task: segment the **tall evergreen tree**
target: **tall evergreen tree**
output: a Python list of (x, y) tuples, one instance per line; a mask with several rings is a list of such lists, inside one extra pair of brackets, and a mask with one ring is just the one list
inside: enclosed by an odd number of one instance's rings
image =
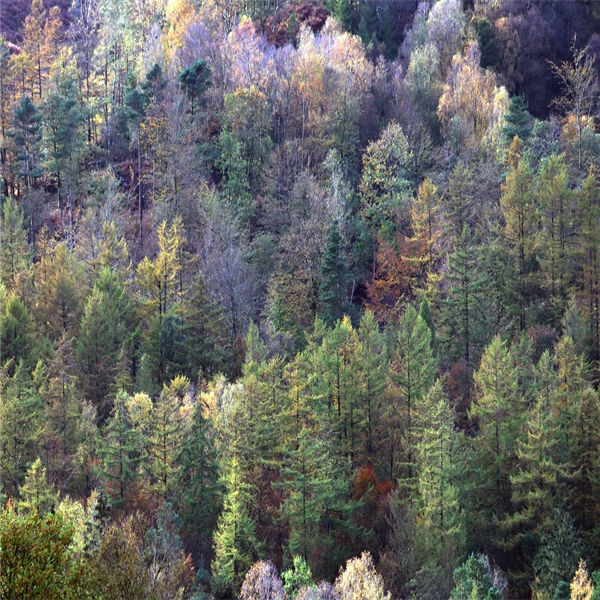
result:
[(131, 353), (132, 310), (130, 301), (118, 277), (105, 268), (101, 271), (84, 308), (78, 339), (77, 356), (79, 365), (81, 386), (85, 397), (96, 407), (101, 422), (107, 418), (111, 410), (110, 396), (114, 391), (114, 386), (120, 365)]
[(571, 246), (572, 210), (572, 194), (568, 184), (568, 176), (564, 155), (557, 156), (553, 155), (543, 159), (537, 183), (537, 198), (541, 208), (540, 262), (542, 282), (550, 297), (554, 322), (558, 324), (566, 307), (571, 279), (570, 263), (572, 252)]
[(10, 196), (4, 200), (0, 222), (0, 274), (3, 283), (9, 290), (14, 284), (16, 275), (22, 272), (28, 267), (30, 253), (27, 241), (22, 212), (14, 198)]
[(448, 262), (448, 287), (446, 296), (442, 302), (442, 314), (441, 319), (444, 330), (443, 342), (447, 355), (456, 360), (463, 360), (470, 369), (476, 364), (486, 342), (486, 338), (489, 334), (486, 321), (488, 317), (486, 304), (489, 281), (486, 273), (481, 271), (480, 256), (480, 249), (475, 246), (469, 226), (465, 226), (456, 242), (454, 251), (450, 256)]
[(27, 188), (31, 188), (34, 184), (35, 180), (42, 175), (40, 142), (42, 137), (41, 126), (41, 115), (32, 101), (28, 96), (23, 96), (19, 104), (15, 106), (13, 120), (13, 127), (9, 134), (13, 139), (15, 146), (15, 156), (18, 168), (18, 176), (24, 181)]
[(217, 527), (214, 533), (214, 557), (211, 565), (212, 585), (215, 594), (220, 598), (227, 598), (236, 597), (246, 572), (256, 559), (258, 548), (258, 544), (254, 522), (249, 515), (249, 506), (252, 495), (248, 486), (245, 482), (238, 460), (234, 455), (224, 474), (225, 492), (223, 508), (218, 520)]
[(442, 553), (450, 548), (456, 551), (461, 547), (463, 535), (463, 516), (460, 506), (458, 484), (464, 474), (464, 466), (461, 461), (466, 449), (460, 446), (459, 434), (454, 430), (454, 418), (440, 379), (438, 379), (420, 403), (416, 436), (416, 463), (419, 497), (418, 504), (420, 515), (436, 546)]
[(320, 300), (321, 308), (320, 314), (326, 323), (333, 324), (349, 311), (347, 284), (348, 272), (345, 257), (345, 252), (337, 220), (334, 220), (330, 227), (324, 256), (321, 268)]
[(533, 174), (527, 162), (522, 158), (509, 172), (502, 187), (502, 195), (500, 201), (501, 210), (506, 223), (505, 234), (514, 261), (517, 278), (517, 291), (518, 305), (516, 309), (520, 329), (525, 330), (527, 323), (527, 306), (530, 296), (530, 284), (533, 253), (536, 246), (536, 235), (537, 223), (533, 193)]
[(501, 131), (507, 142), (511, 142), (516, 135), (523, 141), (527, 141), (533, 129), (532, 118), (528, 112), (525, 100), (522, 96), (513, 96), (510, 101), (508, 111), (505, 117), (505, 125)]
[(505, 343), (497, 335), (484, 352), (479, 369), (474, 375), (475, 387), (475, 396), (469, 416), (476, 421), (478, 432), (472, 443), (476, 451), (476, 468), (473, 472), (471, 504), (469, 517), (476, 521), (471, 527), (481, 537), (479, 542), (487, 543), (497, 539), (498, 533), (494, 526), (494, 516), (502, 515), (510, 507), (511, 491), (509, 475), (515, 464), (517, 448), (517, 441), (522, 425), (524, 402), (519, 393), (518, 372), (513, 364), (510, 351)]
[(107, 422), (100, 440), (100, 455), (102, 459), (100, 474), (105, 483), (104, 489), (111, 499), (111, 503), (116, 506), (121, 506), (125, 503), (138, 475), (139, 454), (141, 441), (133, 426), (129, 412), (129, 395), (125, 392), (120, 390), (116, 395), (110, 417)]
[(220, 486), (218, 480), (218, 463), (211, 421), (204, 414), (205, 408), (201, 396), (196, 399), (189, 427), (184, 431), (176, 476), (176, 486), (181, 492), (176, 502), (177, 510), (183, 521), (182, 535), (187, 548), (191, 548), (195, 556), (207, 557), (211, 549), (211, 534), (215, 527), (218, 514)]
[[(406, 479), (407, 485), (412, 486), (415, 482), (414, 460), (416, 415), (423, 397), (434, 382), (436, 363), (431, 346), (431, 332), (427, 324), (412, 305), (408, 305), (402, 318), (395, 342), (391, 363), (391, 380), (394, 386), (391, 392), (394, 401), (389, 404), (386, 426), (388, 430), (388, 453), (389, 465), (388, 478), (393, 479), (399, 476)], [(399, 454), (400, 444), (403, 450)], [(399, 455), (403, 457), (398, 462)]]

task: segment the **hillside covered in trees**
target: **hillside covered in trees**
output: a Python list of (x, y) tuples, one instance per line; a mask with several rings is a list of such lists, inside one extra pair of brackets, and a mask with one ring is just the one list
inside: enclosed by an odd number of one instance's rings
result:
[(0, 9), (0, 599), (487, 600), (599, 600), (600, 594), (600, 4), (593, 0), (168, 0), (3, 0)]

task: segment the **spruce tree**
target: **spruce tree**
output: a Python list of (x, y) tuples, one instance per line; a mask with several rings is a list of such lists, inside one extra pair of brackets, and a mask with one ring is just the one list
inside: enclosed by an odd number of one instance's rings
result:
[(511, 142), (516, 135), (523, 141), (527, 141), (533, 129), (532, 116), (528, 113), (525, 99), (521, 96), (513, 96), (510, 101), (508, 111), (505, 117), (505, 125), (501, 131), (507, 142)]
[(132, 354), (131, 341), (133, 320), (131, 303), (118, 275), (114, 274), (105, 267), (100, 273), (92, 291), (88, 297), (84, 309), (79, 332), (77, 351), (81, 385), (84, 395), (97, 409), (100, 423), (107, 418), (111, 410), (111, 398), (121, 359)]
[(463, 360), (470, 369), (476, 364), (489, 334), (486, 321), (488, 317), (486, 305), (488, 296), (489, 281), (486, 273), (481, 271), (481, 250), (475, 246), (470, 229), (466, 225), (456, 242), (454, 252), (449, 256), (447, 277), (448, 285), (446, 296), (442, 302), (442, 310), (441, 321), (444, 329), (443, 342), (447, 355), (455, 360)]
[(29, 261), (30, 253), (27, 241), (22, 211), (13, 197), (9, 196), (4, 201), (0, 218), (0, 274), (3, 284), (10, 290), (14, 284), (16, 276), (27, 268)]
[(473, 531), (488, 543), (496, 537), (496, 531), (489, 526), (493, 521), (494, 516), (502, 515), (510, 507), (511, 491), (509, 476), (516, 459), (517, 439), (522, 426), (524, 403), (519, 390), (518, 373), (506, 344), (497, 335), (484, 352), (479, 369), (474, 375), (475, 389), (475, 396), (469, 415), (477, 424), (477, 436), (472, 440), (476, 453), (476, 467), (473, 471), (470, 483), (472, 485), (469, 516), (475, 522), (470, 525)]
[(464, 473), (464, 467), (461, 463), (465, 450), (460, 444), (459, 434), (454, 430), (454, 418), (440, 379), (438, 379), (421, 401), (418, 410), (416, 433), (416, 464), (419, 498), (417, 504), (422, 521), (434, 541), (434, 545), (442, 552), (446, 549), (457, 549), (461, 546), (463, 534), (463, 515), (460, 507), (458, 482), (462, 480)]
[[(391, 364), (391, 379), (393, 386), (391, 393), (394, 401), (389, 404), (386, 426), (389, 432), (388, 443), (388, 455), (389, 463), (388, 478), (393, 479), (400, 475), (409, 487), (414, 485), (414, 456), (416, 415), (423, 397), (434, 382), (436, 363), (431, 346), (431, 332), (427, 324), (412, 305), (408, 305), (402, 318), (395, 342)], [(398, 463), (400, 445), (403, 450), (401, 454), (402, 458)]]
[(181, 491), (176, 501), (177, 511), (183, 522), (182, 536), (188, 548), (192, 548), (195, 556), (206, 556), (210, 553), (211, 541), (210, 536), (216, 524), (220, 489), (218, 479), (218, 463), (211, 421), (204, 414), (204, 406), (200, 396), (194, 406), (189, 427), (184, 431), (176, 476), (176, 488)]
[(15, 155), (18, 171), (18, 175), (24, 182), (28, 189), (34, 185), (35, 180), (42, 175), (40, 142), (42, 137), (41, 128), (41, 115), (32, 101), (28, 96), (23, 96), (19, 104), (15, 105), (13, 119), (13, 127), (9, 134), (12, 138), (15, 145)]
[(129, 410), (130, 398), (126, 392), (120, 391), (116, 396), (110, 417), (107, 422), (100, 440), (100, 454), (102, 461), (100, 472), (101, 477), (104, 481), (104, 489), (110, 497), (112, 506), (121, 506), (126, 502), (128, 493), (132, 490), (138, 475), (139, 454), (141, 441), (133, 426)]
[(225, 494), (223, 508), (218, 520), (217, 527), (214, 532), (214, 557), (211, 565), (212, 581), (212, 588), (217, 597), (222, 598), (236, 597), (246, 572), (256, 559), (259, 547), (256, 535), (255, 525), (249, 514), (249, 506), (251, 502), (252, 494), (248, 485), (244, 482), (242, 472), (237, 457), (233, 456), (223, 475), (225, 487)]
[(337, 219), (331, 223), (321, 268), (320, 301), (321, 308), (320, 315), (327, 324), (332, 325), (337, 321), (341, 319), (343, 315), (348, 313), (350, 307), (347, 292), (347, 280), (348, 274), (342, 238), (339, 231)]
[(30, 465), (23, 484), (19, 489), (19, 493), (20, 499), (17, 506), (19, 511), (24, 514), (35, 514), (41, 517), (53, 510), (58, 501), (58, 493), (53, 485), (49, 484), (47, 478), (47, 472), (39, 457)]
[(540, 173), (538, 177), (536, 194), (541, 210), (540, 254), (539, 259), (543, 285), (550, 297), (554, 322), (558, 325), (566, 307), (571, 279), (571, 261), (572, 255), (571, 238), (573, 202), (573, 195), (569, 187), (567, 168), (564, 155), (557, 156), (553, 155), (542, 160)]
[(505, 182), (502, 186), (502, 195), (500, 201), (500, 207), (506, 223), (505, 234), (514, 263), (517, 276), (517, 289), (516, 293), (518, 304), (515, 311), (518, 317), (520, 329), (525, 331), (527, 323), (527, 309), (530, 297), (532, 263), (533, 255), (536, 245), (536, 239), (537, 221), (533, 193), (533, 173), (526, 161), (522, 159), (508, 172)]

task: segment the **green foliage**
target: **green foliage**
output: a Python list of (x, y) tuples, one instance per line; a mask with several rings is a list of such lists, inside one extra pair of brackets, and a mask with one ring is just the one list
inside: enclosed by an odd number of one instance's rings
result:
[(248, 512), (249, 505), (251, 501), (250, 488), (244, 481), (237, 458), (235, 456), (230, 463), (225, 481), (225, 494), (223, 508), (214, 533), (214, 558), (211, 566), (213, 590), (218, 597), (236, 597), (245, 573), (254, 561), (258, 548), (258, 543), (256, 537), (255, 525)]
[(332, 325), (342, 318), (349, 310), (347, 287), (347, 269), (343, 244), (337, 220), (334, 220), (330, 226), (324, 255), (321, 267), (320, 302), (320, 315), (327, 324)]
[(284, 584), (284, 590), (287, 598), (295, 598), (299, 590), (304, 587), (310, 587), (314, 586), (312, 575), (310, 568), (303, 557), (297, 555), (293, 557), (293, 564), (291, 568), (282, 572), (282, 576)]
[(3, 598), (27, 598), (33, 600), (75, 599), (93, 597), (92, 590), (88, 587), (91, 576), (87, 571), (86, 563), (72, 555), (70, 549), (73, 533), (71, 525), (65, 522), (57, 515), (50, 514), (43, 516), (34, 512), (25, 516), (17, 515), (13, 508), (9, 506), (0, 512), (0, 541), (2, 569), (0, 576), (0, 589)]
[(42, 175), (40, 144), (42, 136), (41, 125), (41, 115), (29, 96), (23, 96), (19, 104), (15, 106), (13, 120), (13, 128), (9, 133), (15, 143), (15, 156), (18, 166), (18, 176), (24, 180), (27, 187), (32, 187), (34, 181)]
[(454, 586), (450, 596), (450, 600), (460, 600), (468, 598), (475, 600), (499, 600), (503, 597), (502, 594), (503, 590), (495, 587), (494, 575), (487, 557), (482, 555), (478, 556), (471, 554), (467, 560), (459, 567), (454, 572)]
[(190, 107), (192, 118), (194, 114), (194, 106), (196, 101), (201, 100), (203, 96), (212, 83), (211, 78), (211, 71), (207, 62), (203, 59), (199, 59), (188, 67), (182, 70), (179, 75), (179, 82), (183, 90), (190, 100)]
[(23, 213), (14, 198), (10, 196), (3, 201), (0, 223), (0, 274), (4, 285), (9, 289), (14, 285), (16, 276), (24, 271), (29, 263), (28, 259), (30, 254), (24, 227)]
[[(505, 116), (506, 123), (502, 130), (503, 135), (508, 142), (511, 142), (516, 135), (523, 141), (527, 141), (532, 132), (533, 127), (530, 114), (528, 113), (526, 104), (523, 96), (512, 96), (507, 113)], [(482, 60), (483, 62), (483, 53)]]

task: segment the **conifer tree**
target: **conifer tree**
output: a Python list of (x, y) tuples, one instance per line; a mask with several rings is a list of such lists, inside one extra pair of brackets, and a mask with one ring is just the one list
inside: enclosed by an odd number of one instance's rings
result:
[(1, 485), (2, 491), (12, 497), (16, 495), (18, 488), (22, 482), (28, 467), (40, 452), (43, 412), (43, 400), (36, 392), (32, 381), (22, 360), (16, 363), (13, 374), (10, 375), (4, 371), (0, 377), (0, 394), (2, 398), (0, 405), (0, 469), (2, 473)]
[(196, 555), (208, 556), (211, 546), (211, 534), (216, 524), (220, 489), (218, 478), (218, 463), (211, 421), (204, 414), (205, 408), (201, 396), (196, 399), (189, 427), (184, 431), (176, 476), (176, 489), (181, 490), (175, 506), (183, 522), (182, 536), (188, 547), (193, 548)]
[(446, 296), (442, 302), (442, 312), (441, 321), (444, 328), (444, 337), (443, 342), (448, 356), (456, 360), (463, 360), (470, 369), (476, 363), (485, 344), (488, 333), (486, 326), (487, 313), (486, 304), (489, 281), (486, 273), (481, 270), (480, 251), (474, 244), (470, 229), (466, 225), (456, 242), (454, 252), (449, 256), (447, 277), (448, 287)]
[(181, 311), (183, 318), (183, 334), (185, 341), (188, 373), (193, 380), (212, 376), (220, 372), (225, 372), (228, 356), (226, 339), (224, 333), (226, 329), (222, 312), (215, 302), (209, 297), (203, 277), (200, 272), (188, 290), (188, 298), (184, 300)]
[(240, 466), (237, 457), (233, 456), (224, 476), (225, 490), (223, 509), (219, 517), (216, 530), (214, 532), (214, 556), (211, 567), (213, 589), (217, 597), (224, 598), (236, 597), (246, 571), (253, 563), (256, 557), (258, 549), (258, 544), (254, 522), (249, 515), (249, 506), (252, 495), (248, 485), (244, 481)]
[(446, 548), (459, 548), (463, 538), (462, 519), (457, 482), (462, 479), (464, 466), (460, 464), (464, 449), (460, 447), (459, 437), (454, 428), (454, 417), (439, 378), (420, 402), (416, 438), (416, 463), (419, 497), (418, 503), (420, 515), (436, 546), (441, 551)]
[(544, 397), (540, 396), (528, 415), (526, 438), (520, 441), (517, 451), (518, 469), (510, 475), (512, 494), (513, 512), (501, 521), (500, 525), (505, 534), (502, 545), (508, 549), (512, 549), (522, 543), (524, 535), (533, 536), (539, 540), (541, 536), (550, 532), (555, 525), (553, 519), (557, 500), (561, 497), (565, 479), (567, 475), (566, 466), (558, 461), (556, 447), (559, 441), (559, 428)]
[(527, 141), (533, 128), (531, 115), (528, 113), (526, 104), (523, 96), (515, 96), (511, 98), (505, 118), (506, 123), (502, 130), (502, 132), (507, 142), (511, 142), (515, 136), (524, 141)]
[(364, 424), (361, 436), (362, 441), (360, 454), (367, 462), (372, 464), (374, 459), (379, 453), (379, 437), (382, 424), (382, 413), (384, 404), (385, 384), (389, 369), (386, 343), (372, 312), (366, 311), (361, 318), (357, 334), (357, 338), (352, 359), (353, 369), (355, 370), (357, 386), (354, 393), (357, 397), (355, 402), (359, 408), (358, 413), (362, 418)]
[(127, 393), (121, 390), (116, 396), (110, 417), (107, 422), (100, 440), (100, 453), (102, 460), (100, 474), (105, 483), (105, 491), (111, 498), (111, 503), (115, 506), (122, 506), (126, 500), (138, 475), (139, 451), (141, 442), (133, 426), (129, 412), (129, 397)]
[(572, 194), (568, 186), (568, 178), (564, 155), (557, 156), (553, 155), (543, 159), (537, 185), (537, 198), (541, 208), (541, 218), (542, 226), (540, 238), (540, 264), (543, 284), (550, 296), (555, 322), (559, 322), (566, 307), (570, 283), (570, 263), (572, 252), (570, 245), (570, 234), (572, 223)]
[(40, 144), (42, 135), (41, 130), (41, 115), (29, 97), (24, 95), (19, 104), (15, 106), (13, 120), (13, 127), (9, 134), (12, 138), (15, 145), (15, 156), (18, 168), (18, 175), (25, 183), (26, 188), (30, 188), (34, 185), (34, 181), (42, 175)]
[(598, 377), (600, 354), (600, 270), (599, 266), (600, 246), (600, 189), (597, 182), (597, 169), (591, 167), (577, 194), (578, 236), (578, 247), (582, 262), (582, 285), (588, 321), (590, 356), (596, 379)]
[(473, 474), (473, 503), (469, 516), (481, 521), (473, 528), (482, 527), (488, 529), (494, 515), (500, 515), (509, 508), (511, 493), (509, 475), (516, 459), (517, 441), (523, 418), (524, 403), (519, 393), (518, 374), (506, 344), (497, 335), (483, 353), (479, 370), (474, 374), (475, 396), (469, 416), (476, 420), (478, 431), (473, 441), (473, 445), (477, 453), (477, 464)]
[(35, 290), (35, 315), (41, 331), (47, 335), (51, 341), (56, 341), (64, 335), (68, 337), (77, 335), (83, 307), (83, 299), (85, 291), (81, 266), (72, 252), (69, 251), (65, 243), (59, 243), (53, 248), (43, 249), (41, 240), (38, 240), (39, 261), (36, 265)]
[(58, 500), (58, 494), (54, 486), (48, 483), (46, 470), (39, 457), (30, 465), (23, 484), (19, 489), (20, 500), (17, 506), (19, 511), (24, 514), (35, 514), (40, 516), (40, 517), (53, 510)]
[(78, 339), (77, 356), (79, 365), (81, 386), (85, 397), (96, 407), (101, 422), (106, 419), (111, 409), (110, 395), (113, 391), (118, 369), (121, 361), (131, 353), (130, 342), (132, 323), (132, 314), (131, 303), (118, 277), (105, 268), (101, 272), (85, 304)]
[[(387, 416), (389, 471), (388, 477), (392, 479), (400, 475), (407, 480), (407, 485), (414, 485), (414, 455), (416, 415), (423, 397), (434, 382), (436, 363), (431, 346), (431, 332), (427, 324), (412, 305), (408, 305), (401, 321), (391, 362), (391, 377), (394, 387), (391, 393), (394, 399), (389, 405), (389, 411)], [(399, 443), (403, 448), (402, 459), (398, 465)]]
[(578, 567), (570, 585), (570, 600), (592, 600), (594, 592), (594, 588), (590, 579), (587, 569), (586, 562), (582, 559), (580, 559)]
[(153, 407), (150, 416), (150, 427), (145, 442), (148, 453), (146, 467), (150, 475), (153, 486), (157, 494), (165, 500), (172, 501), (176, 486), (182, 440), (190, 424), (191, 415), (190, 382), (186, 377), (180, 376), (173, 379), (169, 384), (165, 385)]
[(199, 59), (190, 66), (182, 70), (179, 75), (179, 81), (182, 89), (190, 101), (190, 108), (192, 120), (194, 117), (194, 108), (197, 101), (202, 101), (202, 97), (211, 85), (211, 72), (210, 68), (204, 59)]
[(77, 101), (77, 91), (75, 83), (70, 76), (60, 78), (53, 83), (41, 107), (44, 126), (43, 144), (45, 151), (47, 171), (55, 175), (57, 180), (59, 210), (65, 209), (63, 199), (66, 195), (68, 215), (68, 225), (67, 229), (69, 246), (73, 247), (74, 223), (73, 219), (76, 187), (79, 175), (79, 163), (83, 149), (83, 133), (81, 126), (84, 118)]
[[(22, 359), (28, 367), (32, 367), (34, 343), (29, 313), (25, 304), (12, 292), (8, 297), (0, 299), (0, 365), (6, 366), (11, 372)], [(6, 364), (12, 360), (12, 365)]]
[[(322, 439), (322, 433), (303, 427), (288, 449), (286, 464), (282, 471), (284, 478), (280, 485), (285, 495), (280, 511), (290, 527), (288, 546), (291, 555), (301, 555), (316, 571), (320, 568), (331, 569), (349, 549), (336, 547), (335, 540), (340, 536), (353, 541), (357, 534), (352, 518), (356, 503), (350, 497), (349, 473), (346, 461), (333, 452), (329, 443)], [(319, 561), (320, 553), (326, 551), (326, 559)]]
[(320, 299), (321, 309), (320, 313), (325, 322), (330, 325), (341, 319), (343, 315), (348, 313), (349, 307), (347, 292), (347, 269), (343, 244), (337, 220), (334, 220), (330, 227), (321, 269)]
[(3, 284), (10, 290), (14, 284), (17, 274), (23, 272), (28, 266), (28, 259), (30, 254), (23, 219), (23, 214), (14, 198), (10, 196), (4, 200), (0, 222), (0, 274)]
[(506, 223), (505, 233), (514, 262), (518, 281), (517, 297), (518, 301), (517, 313), (521, 330), (525, 330), (527, 323), (527, 307), (532, 266), (531, 262), (536, 244), (535, 233), (537, 228), (533, 193), (533, 174), (527, 162), (522, 158), (509, 172), (503, 185), (500, 206)]

